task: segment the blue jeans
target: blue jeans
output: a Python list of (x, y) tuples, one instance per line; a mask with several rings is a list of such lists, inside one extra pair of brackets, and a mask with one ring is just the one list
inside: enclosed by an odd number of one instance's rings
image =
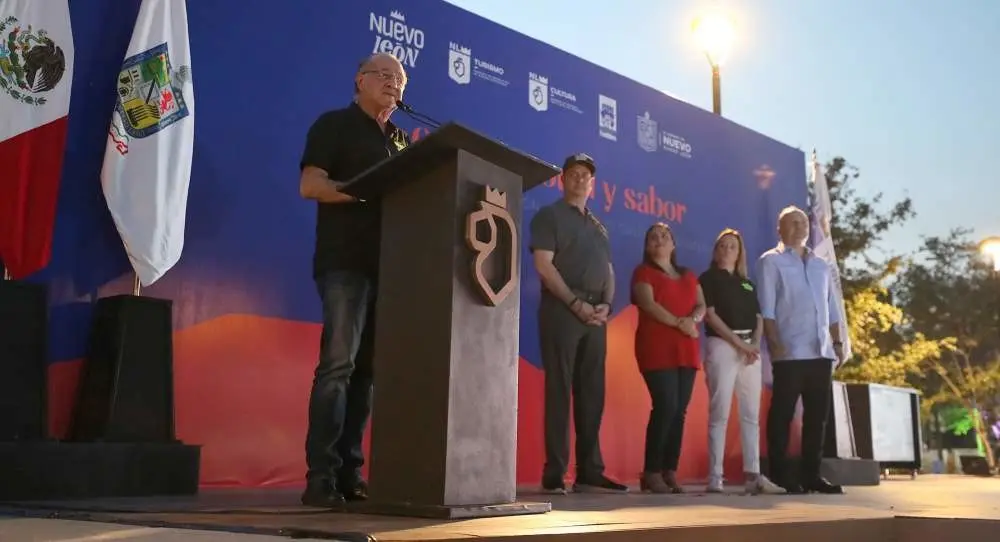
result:
[(644, 472), (676, 471), (682, 446), (683, 435), (686, 412), (692, 393), (696, 372), (694, 368), (681, 368), (647, 371), (642, 373), (651, 398), (652, 408), (647, 427), (646, 435)]
[(340, 480), (349, 483), (359, 479), (364, 461), (362, 446), (363, 436), (371, 413), (373, 386), (373, 369), (375, 282), (362, 273), (347, 271), (335, 271), (316, 277), (316, 284), (322, 304), (323, 322), (318, 365), (315, 370), (309, 405), (309, 426), (306, 441), (307, 480), (336, 482)]

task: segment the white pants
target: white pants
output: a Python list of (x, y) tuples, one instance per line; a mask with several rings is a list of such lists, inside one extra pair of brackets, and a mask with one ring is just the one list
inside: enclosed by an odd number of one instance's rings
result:
[(709, 429), (709, 476), (721, 481), (723, 474), (723, 463), (728, 422), (734, 390), (738, 397), (744, 472), (758, 474), (760, 470), (759, 437), (759, 416), (761, 397), (762, 378), (761, 361), (748, 366), (735, 348), (725, 340), (715, 337), (707, 337), (705, 371), (710, 400)]

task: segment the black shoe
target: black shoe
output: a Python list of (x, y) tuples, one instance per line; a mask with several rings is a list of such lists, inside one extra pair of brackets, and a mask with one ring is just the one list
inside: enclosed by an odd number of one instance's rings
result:
[(844, 494), (843, 486), (832, 484), (823, 478), (818, 478), (808, 483), (804, 484), (804, 490), (811, 493), (832, 494)]
[(543, 476), (542, 487), (543, 492), (548, 494), (565, 495), (567, 491), (564, 481), (561, 477), (547, 477)]
[(786, 490), (786, 494), (793, 495), (800, 495), (808, 493), (803, 487), (803, 486), (797, 483), (784, 483), (778, 485)]
[(610, 479), (602, 475), (601, 476), (580, 478), (577, 479), (574, 485), (574, 492), (587, 493), (628, 493), (628, 487)]
[(343, 495), (331, 487), (329, 483), (325, 481), (309, 481), (307, 486), (301, 497), (301, 501), (303, 505), (321, 508), (334, 509), (339, 509), (344, 506), (345, 500)]
[(363, 478), (357, 477), (350, 480), (346, 480), (337, 484), (337, 489), (346, 501), (363, 501), (368, 499), (368, 484)]

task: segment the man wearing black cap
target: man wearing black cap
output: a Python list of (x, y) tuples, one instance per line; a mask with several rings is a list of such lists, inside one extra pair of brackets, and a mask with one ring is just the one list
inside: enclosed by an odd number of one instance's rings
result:
[(538, 315), (542, 362), (545, 375), (545, 414), (544, 418), (546, 459), (542, 480), (543, 490), (554, 493), (566, 493), (564, 477), (568, 469), (569, 449), (569, 415), (572, 394), (576, 440), (576, 474), (574, 492), (625, 492), (628, 488), (605, 477), (598, 436), (604, 407), (605, 387), (606, 325), (614, 293), (614, 278), (607, 230), (586, 206), (594, 185), (595, 163), (591, 157), (582, 153), (567, 157), (562, 171), (563, 199), (540, 209), (531, 222), (530, 243), (535, 266), (541, 280), (542, 292)]

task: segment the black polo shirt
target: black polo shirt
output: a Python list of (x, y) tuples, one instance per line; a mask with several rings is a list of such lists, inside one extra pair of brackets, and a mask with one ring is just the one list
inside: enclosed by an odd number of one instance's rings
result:
[[(325, 170), (331, 180), (345, 182), (388, 157), (402, 151), (409, 143), (407, 134), (390, 122), (383, 133), (376, 120), (364, 112), (355, 102), (348, 107), (324, 113), (310, 127), (300, 165), (300, 170), (307, 166), (313, 166)], [(363, 272), (373, 277), (377, 277), (381, 220), (380, 202), (368, 200), (363, 202), (337, 203), (318, 203), (315, 251), (313, 265), (314, 276), (337, 270), (351, 270)]]
[[(702, 288), (707, 307), (712, 307), (721, 320), (732, 330), (755, 330), (757, 323), (757, 316), (760, 312), (760, 308), (755, 285), (749, 279), (745, 279), (736, 274), (713, 266), (699, 276), (699, 281)], [(720, 336), (710, 326), (706, 325), (706, 336)]]
[(532, 251), (545, 250), (554, 252), (553, 263), (568, 287), (579, 295), (601, 296), (610, 277), (611, 254), (607, 230), (588, 208), (581, 212), (563, 199), (539, 209), (530, 224), (530, 246)]

